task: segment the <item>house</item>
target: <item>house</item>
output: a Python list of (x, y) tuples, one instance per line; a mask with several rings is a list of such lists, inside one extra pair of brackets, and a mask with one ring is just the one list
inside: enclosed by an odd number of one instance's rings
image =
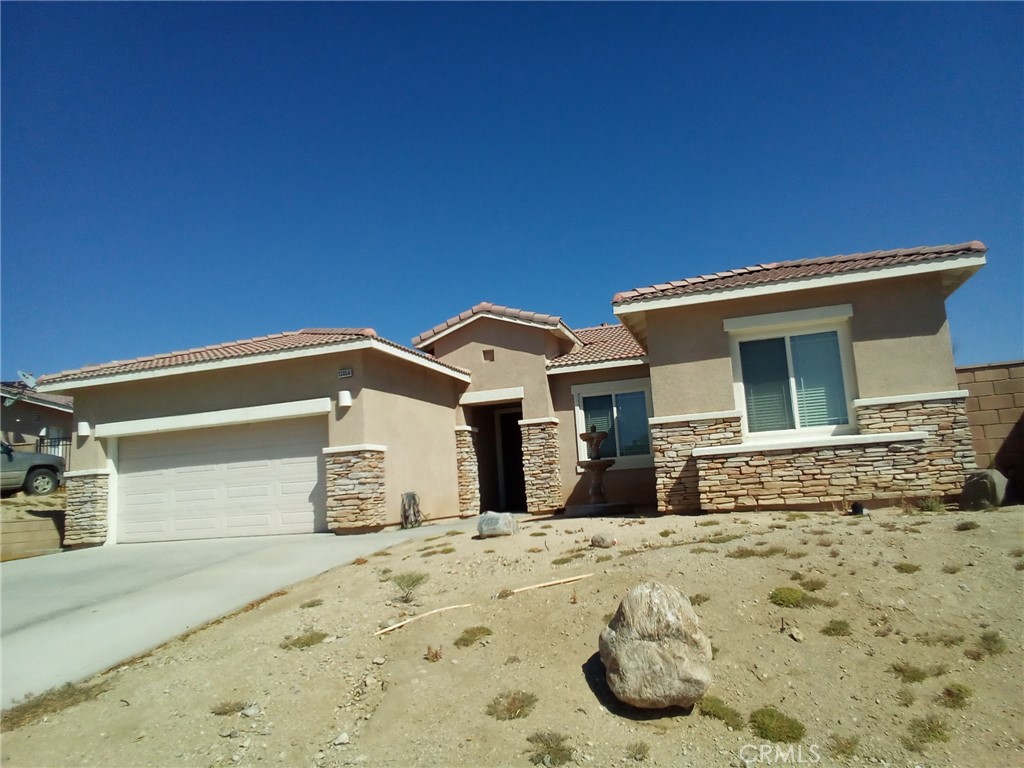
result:
[(73, 398), (65, 396), (39, 393), (30, 389), (21, 381), (0, 383), (0, 398), (3, 402), (0, 412), (0, 424), (4, 441), (19, 449), (52, 451), (52, 445), (71, 436), (73, 425)]
[(954, 496), (974, 462), (964, 405), (967, 393), (957, 388), (944, 301), (985, 262), (985, 245), (972, 242), (766, 264), (626, 291), (612, 300), (620, 324), (571, 329), (559, 317), (482, 302), (415, 337), (412, 349), (378, 337), (371, 329), (312, 329), (64, 372), (42, 378), (39, 389), (76, 396), (75, 471), (68, 474), (68, 543), (83, 544), (330, 530), (340, 534), (398, 525), (403, 493), (416, 492), (428, 519), (474, 515), (485, 509), (551, 512), (587, 502), (587, 481), (577, 463), (588, 456), (580, 434), (593, 429), (609, 432), (600, 455), (616, 460), (605, 476), (608, 499), (663, 513), (844, 506), (855, 500)]

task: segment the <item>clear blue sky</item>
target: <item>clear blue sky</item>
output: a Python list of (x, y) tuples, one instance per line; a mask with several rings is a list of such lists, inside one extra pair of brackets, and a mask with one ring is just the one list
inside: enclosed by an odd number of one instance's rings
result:
[(1023, 4), (280, 4), (2, 4), (2, 376), (15, 379), (17, 368), (42, 373), (306, 327), (367, 326), (400, 343), (482, 300), (559, 315), (574, 328), (614, 320), (609, 303), (615, 291), (768, 261), (977, 239), (989, 245), (989, 264), (947, 302), (958, 364), (1024, 358), (1024, 42)]

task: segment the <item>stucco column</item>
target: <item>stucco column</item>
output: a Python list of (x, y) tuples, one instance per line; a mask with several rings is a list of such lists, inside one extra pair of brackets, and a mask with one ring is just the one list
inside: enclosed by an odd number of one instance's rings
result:
[(550, 417), (519, 421), (522, 436), (523, 464), (526, 490), (527, 510), (535, 515), (549, 513), (563, 508), (558, 449), (558, 419)]
[(385, 447), (373, 444), (324, 448), (326, 486), (327, 524), (329, 530), (337, 534), (356, 533), (380, 530), (386, 525)]
[(65, 527), (63, 547), (74, 548), (101, 545), (106, 543), (108, 532), (109, 490), (109, 472), (105, 470), (82, 470), (65, 473), (66, 494)]
[(478, 429), (470, 426), (455, 426), (459, 513), (461, 517), (469, 517), (479, 514), (481, 510), (481, 499), (479, 466), (477, 442)]
[(698, 464), (692, 453), (694, 447), (740, 443), (741, 437), (740, 414), (735, 412), (689, 414), (669, 417), (657, 417), (649, 420), (654, 458), (658, 511), (664, 514), (686, 514), (699, 512), (701, 508)]

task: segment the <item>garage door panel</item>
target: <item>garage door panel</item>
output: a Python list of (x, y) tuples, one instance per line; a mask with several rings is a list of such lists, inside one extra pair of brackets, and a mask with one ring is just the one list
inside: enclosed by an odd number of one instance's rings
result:
[(118, 484), (118, 541), (148, 541), (307, 532), (326, 528), (326, 509), (321, 451), (326, 442), (326, 424), (321, 418), (276, 422), (124, 438), (119, 449)]

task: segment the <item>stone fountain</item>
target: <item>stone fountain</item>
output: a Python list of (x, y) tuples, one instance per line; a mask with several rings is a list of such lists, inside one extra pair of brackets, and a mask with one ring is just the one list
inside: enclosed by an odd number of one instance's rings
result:
[(611, 503), (607, 501), (603, 478), (604, 472), (615, 464), (615, 459), (600, 458), (600, 445), (608, 436), (607, 432), (597, 431), (596, 426), (592, 425), (589, 432), (580, 433), (579, 437), (586, 445), (588, 459), (576, 462), (578, 466), (585, 471), (589, 480), (589, 503), (585, 505), (576, 505), (567, 507), (566, 512), (571, 516), (578, 515), (591, 516), (589, 515), (624, 514), (633, 512), (631, 504)]

